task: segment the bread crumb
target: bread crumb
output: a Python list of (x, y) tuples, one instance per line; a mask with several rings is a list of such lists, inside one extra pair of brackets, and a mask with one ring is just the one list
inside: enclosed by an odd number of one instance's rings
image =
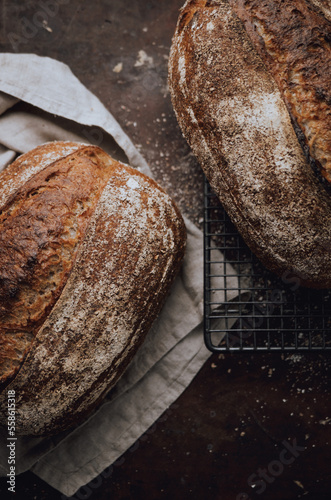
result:
[(139, 67), (145, 65), (145, 64), (150, 67), (151, 66), (152, 66), (154, 62), (153, 58), (148, 56), (144, 50), (140, 50), (138, 53), (138, 58), (134, 65), (134, 67)]
[(123, 63), (122, 62), (118, 63), (113, 69), (113, 72), (118, 73), (120, 73), (122, 71), (123, 67)]

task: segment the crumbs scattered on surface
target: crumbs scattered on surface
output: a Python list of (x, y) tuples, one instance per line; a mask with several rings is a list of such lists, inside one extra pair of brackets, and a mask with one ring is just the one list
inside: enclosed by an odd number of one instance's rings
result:
[(143, 50), (139, 50), (138, 54), (138, 58), (135, 63), (134, 66), (134, 67), (138, 67), (146, 65), (146, 66), (151, 67), (154, 63), (153, 57), (148, 56), (146, 52)]

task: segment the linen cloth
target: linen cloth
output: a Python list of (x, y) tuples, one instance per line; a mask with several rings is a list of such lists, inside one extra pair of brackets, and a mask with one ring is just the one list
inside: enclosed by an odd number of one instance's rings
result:
[[(110, 466), (140, 438), (187, 387), (210, 355), (203, 342), (203, 234), (185, 217), (188, 238), (186, 253), (180, 274), (175, 280), (163, 310), (148, 334), (145, 342), (116, 386), (111, 390), (101, 406), (91, 417), (75, 430), (50, 438), (18, 437), (16, 448), (16, 473), (30, 470), (65, 495), (71, 496), (94, 478), (109, 475)], [(19, 153), (23, 153), (42, 143), (55, 140), (76, 140), (81, 142), (97, 144), (115, 158), (137, 168), (146, 174), (151, 175), (149, 166), (113, 117), (96, 97), (82, 85), (67, 66), (52, 59), (31, 54), (0, 54), (0, 170), (6, 167)], [(6, 446), (6, 429), (0, 429), (0, 475), (6, 475), (8, 471), (8, 450)], [(237, 279), (231, 266), (226, 264), (229, 276), (227, 284), (230, 291), (226, 299), (235, 298)], [(225, 273), (221, 253), (212, 273)], [(222, 295), (214, 299), (221, 303)]]

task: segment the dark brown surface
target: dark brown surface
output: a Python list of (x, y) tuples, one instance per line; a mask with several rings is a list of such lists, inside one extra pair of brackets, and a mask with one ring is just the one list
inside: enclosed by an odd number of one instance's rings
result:
[[(292, 500), (296, 499), (325, 500), (330, 498), (331, 482), (330, 472), (331, 406), (329, 401), (331, 361), (327, 355), (285, 356), (277, 354), (227, 354), (219, 358), (213, 355), (181, 397), (130, 450), (100, 477), (78, 492), (74, 498), (130, 500), (169, 499), (205, 499), (234, 500), (245, 499)], [(38, 27), (35, 22), (41, 19), (41, 6), (52, 2), (1, 0), (0, 21), (0, 50), (11, 52), (32, 52), (56, 58), (68, 64), (79, 79), (96, 94), (117, 119), (150, 164), (156, 178), (178, 202), (182, 210), (194, 222), (201, 225), (203, 211), (202, 200), (203, 191), (201, 171), (181, 135), (173, 113), (166, 84), (167, 72), (167, 58), (181, 0), (143, 0), (90, 2), (77, 0), (59, 2), (57, 15), (45, 15), (47, 23)], [(16, 478), (17, 494), (8, 497), (30, 500), (58, 500), (65, 497), (28, 472)], [(154, 60), (135, 67), (141, 49)], [(286, 452), (285, 443), (297, 443), (298, 451)], [(1, 478), (0, 497), (6, 498), (6, 481)], [(120, 63), (124, 63), (122, 71), (117, 73), (112, 70)], [(254, 479), (260, 481), (254, 489), (249, 485)]]

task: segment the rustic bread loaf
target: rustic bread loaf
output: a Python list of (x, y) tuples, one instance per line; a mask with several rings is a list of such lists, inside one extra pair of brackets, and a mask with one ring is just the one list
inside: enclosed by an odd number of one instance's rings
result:
[(331, 287), (331, 204), (330, 189), (327, 181), (331, 181), (331, 100), (330, 3), (316, 0), (188, 0), (181, 11), (171, 49), (169, 64), (169, 84), (174, 108), (183, 133), (200, 163), (212, 187), (248, 245), (268, 268), (288, 280), (291, 275), (297, 276), (303, 286), (326, 288)]
[(184, 253), (186, 233), (181, 215), (169, 196), (152, 180), (138, 171), (111, 158), (98, 147), (66, 142), (45, 144), (20, 157), (0, 175), (0, 401), (1, 405), (0, 422), (6, 426), (6, 399), (8, 389), (16, 392), (16, 434), (46, 435), (65, 430), (82, 421), (98, 404), (124, 371), (158, 314), (180, 265)]

